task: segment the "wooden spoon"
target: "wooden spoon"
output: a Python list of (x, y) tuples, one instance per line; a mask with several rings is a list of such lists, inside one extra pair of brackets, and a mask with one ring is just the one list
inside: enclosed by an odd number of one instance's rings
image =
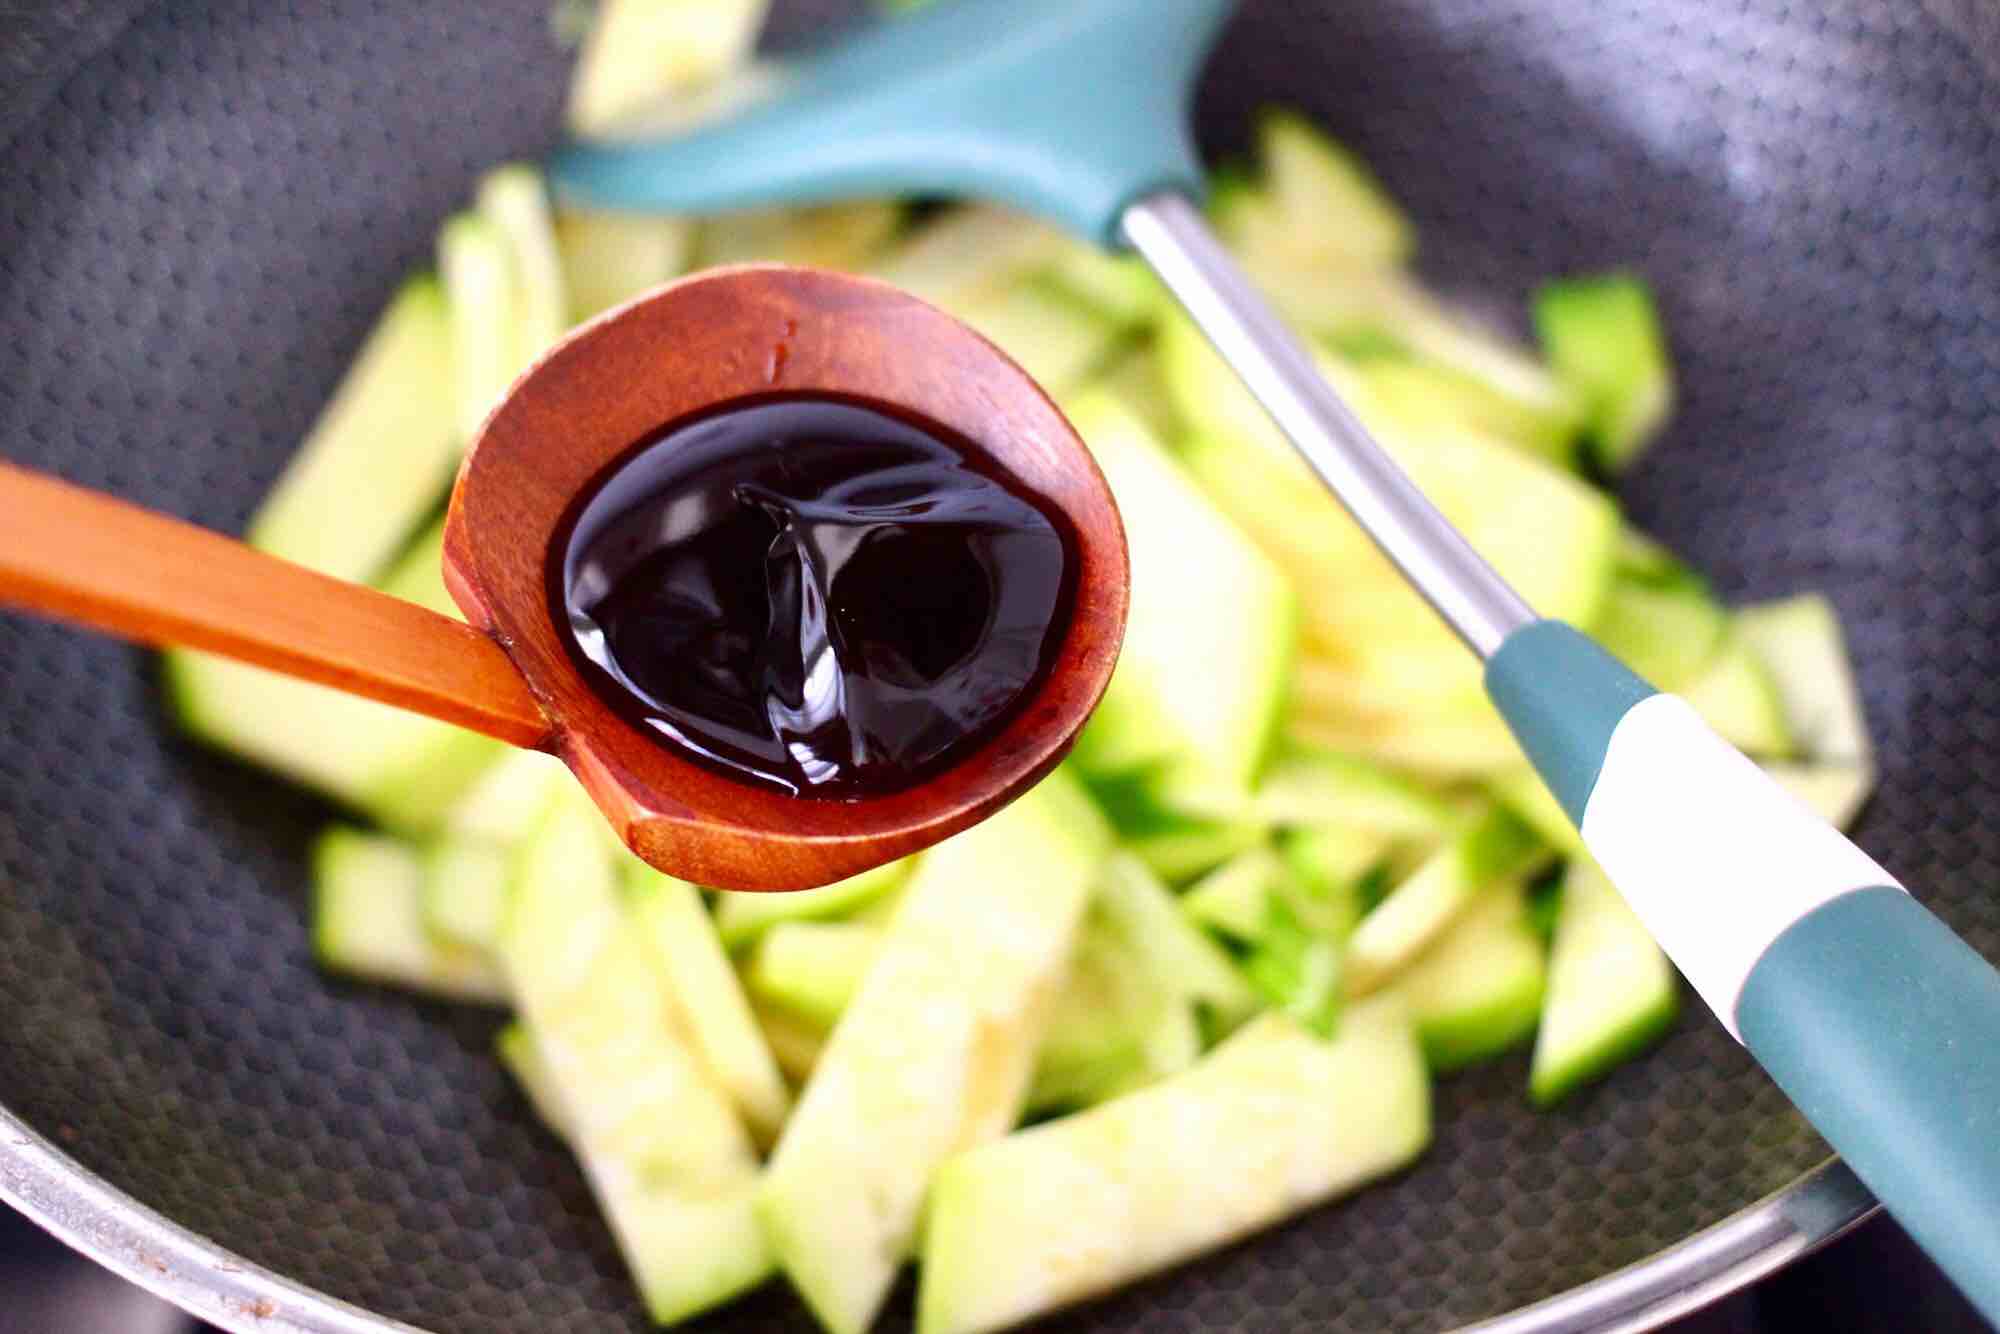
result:
[[(1045, 775), (1060, 760), (1107, 685), (1125, 622), (1129, 577), (1122, 529), (1103, 477), (1066, 421), (1028, 375), (975, 332), (880, 282), (816, 271), (761, 265), (715, 270), (669, 285), (573, 332), (524, 375), (486, 421), (463, 464), (448, 512), (443, 575), (470, 626), (359, 585), (330, 578), (166, 516), (0, 462), (0, 601), (147, 643), (201, 648), (561, 755), (629, 847), (648, 862), (699, 884), (736, 889), (797, 889), (830, 882), (925, 847), (985, 817)], [(681, 757), (624, 721), (588, 687), (559, 640), (546, 580), (548, 551), (573, 500), (664, 425), (717, 404), (772, 393), (836, 393), (873, 401), (954, 428), (1067, 516), (1078, 538), (1076, 603), (1052, 670), (999, 733), (951, 768), (908, 790), (846, 802), (805, 800), (733, 780)]]

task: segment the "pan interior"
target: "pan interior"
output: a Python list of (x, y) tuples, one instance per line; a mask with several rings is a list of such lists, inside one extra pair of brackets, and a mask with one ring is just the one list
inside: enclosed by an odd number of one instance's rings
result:
[[(1858, 838), (1989, 956), (2000, 952), (1996, 778), (1984, 758), (2000, 726), (2000, 253), (1996, 91), (1975, 5), (1770, 0), (1578, 6), (1558, 0), (1248, 0), (1202, 83), (1199, 129), (1214, 154), (1240, 148), (1249, 114), (1270, 102), (1303, 106), (1371, 161), (1416, 217), (1430, 277), (1514, 323), (1533, 284), (1551, 274), (1630, 264), (1660, 287), (1685, 391), (1674, 430), (1625, 488), (1631, 514), (1691, 556), (1732, 599), (1825, 588), (1849, 627), (1885, 776)], [(0, 1101), (136, 1198), (256, 1262), (362, 1306), (430, 1328), (556, 1331), (646, 1326), (580, 1177), (489, 1058), (493, 1020), (323, 978), (308, 960), (302, 853), (324, 807), (174, 736), (143, 653), (8, 615), (0, 619)], [(435, 226), (485, 165), (545, 148), (557, 124), (565, 66), (543, 0), (448, 6), (353, 0), (298, 6), (55, 5), (1, 37), (0, 232), (0, 437), (8, 457), (235, 531), (277, 472), (400, 274), (426, 260)], [(1692, 1006), (1666, 1046), (1554, 1115), (1526, 1109), (1522, 1058), (1442, 1082), (1437, 1147), (1398, 1181), (1057, 1322), (1077, 1330), (1430, 1329), (1494, 1315), (1641, 1258), (1796, 1178), (1826, 1151), (1724, 1033)], [(775, 1289), (712, 1321), (714, 1329), (806, 1329), (800, 1309)], [(795, 42), (836, 5), (781, 6), (777, 40)]]

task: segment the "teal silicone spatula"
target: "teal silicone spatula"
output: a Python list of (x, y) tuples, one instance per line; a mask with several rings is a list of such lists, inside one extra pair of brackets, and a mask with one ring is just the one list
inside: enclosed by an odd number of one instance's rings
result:
[(1989, 1317), (2000, 1319), (2000, 975), (1845, 837), (1796, 803), (1674, 696), (1660, 694), (1570, 625), (1539, 618), (1414, 486), (1316, 372), (1311, 357), (1256, 294), (1195, 207), (1203, 182), (1188, 130), (1187, 102), (1194, 74), (1231, 6), (1228, 0), (958, 0), (875, 29), (769, 77), (758, 100), (666, 138), (597, 141), (565, 147), (550, 169), (559, 191), (583, 204), (688, 212), (877, 195), (968, 194), (998, 199), (1145, 258), (1348, 511), (1484, 664), (1488, 692), (1597, 858), (1691, 984), (1838, 1151)]

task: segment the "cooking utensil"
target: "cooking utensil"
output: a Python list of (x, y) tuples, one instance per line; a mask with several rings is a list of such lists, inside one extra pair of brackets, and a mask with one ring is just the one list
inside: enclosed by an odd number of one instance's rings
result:
[(1271, 311), (1190, 202), (1201, 190), (1185, 107), (1195, 73), (1231, 0), (950, 0), (904, 22), (879, 27), (776, 76), (760, 103), (666, 139), (607, 140), (570, 147), (551, 167), (558, 187), (596, 206), (696, 212), (866, 194), (979, 193), (998, 197), (1109, 245), (1127, 245), (1144, 257), (1351, 515), (1485, 665), (1487, 692), (1597, 858), (1694, 988), (1925, 1248), (1989, 1316), (2000, 1321), (2000, 974), (1908, 894), (1896, 879), (1714, 733), (1685, 702), (1657, 692), (1571, 626), (1539, 618), (1414, 486), (1316, 370), (1310, 353)]
[[(1690, 556), (1732, 600), (1825, 587), (1841, 605), (1885, 773), (1858, 837), (1983, 951), (2000, 950), (2000, 922), (1979, 877), (2000, 862), (1990, 738), (2000, 647), (1991, 412), (2000, 400), (2000, 254), (1994, 247), (1992, 77), (1964, 6), (1728, 4), (1581, 8), (1535, 0), (1323, 6), (1267, 1), (1236, 18), (1203, 82), (1200, 123), (1211, 153), (1231, 151), (1255, 105), (1297, 105), (1357, 148), (1417, 216), (1430, 280), (1504, 310), (1549, 273), (1637, 264), (1662, 291), (1684, 398), (1673, 435), (1620, 488), (1633, 519)], [(0, 1085), (3, 1188), (78, 1243), (234, 1328), (382, 1329), (388, 1316), (439, 1329), (646, 1327), (570, 1160), (531, 1121), (489, 1059), (487, 1020), (321, 979), (310, 967), (298, 896), (302, 850), (327, 808), (172, 736), (142, 655), (36, 623), (0, 619)], [(355, 0), (308, 7), (128, 3), (40, 10), (1, 33), (0, 146), (10, 187), (0, 202), (0, 439), (9, 458), (236, 531), (328, 393), (373, 313), (486, 164), (542, 150), (559, 116), (565, 67), (540, 0), (420, 9)], [(1757, 1274), (1854, 1218), (1868, 1198), (1721, 1027), (1690, 1016), (1661, 1049), (1552, 1116), (1527, 1110), (1518, 1061), (1441, 1082), (1435, 1150), (1398, 1181), (1066, 1319), (1057, 1328), (1424, 1330), (1500, 1316), (1509, 1332), (1654, 1322)], [(722, 1328), (807, 1327), (779, 1293), (717, 1321)], [(830, 11), (780, 3), (774, 41), (797, 43)]]
[[(881, 284), (847, 276), (757, 265), (710, 272), (666, 287), (563, 340), (517, 382), (479, 430), (453, 495), (446, 531), (446, 579), (460, 605), (486, 632), (371, 589), (322, 576), (209, 531), (0, 463), (0, 600), (144, 642), (198, 647), (427, 714), (521, 746), (554, 750), (569, 764), (628, 846), (648, 861), (707, 886), (769, 890), (823, 885), (927, 846), (998, 808), (1055, 766), (1101, 695), (1116, 657), (1128, 590), (1124, 538), (1102, 476), (1065, 421), (1023, 371), (965, 326)], [(1076, 607), (1052, 670), (1003, 730), (962, 762), (905, 791), (858, 801), (814, 802), (729, 780), (666, 749), (621, 719), (585, 681), (560, 641), (545, 584), (548, 555), (575, 498), (616, 459), (663, 426), (722, 402), (777, 391), (855, 395), (955, 426), (1068, 518), (1078, 542)]]

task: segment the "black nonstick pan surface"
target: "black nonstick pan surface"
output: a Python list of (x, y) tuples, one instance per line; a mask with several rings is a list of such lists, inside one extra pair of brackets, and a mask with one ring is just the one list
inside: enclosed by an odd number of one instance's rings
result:
[[(1884, 777), (1856, 837), (1990, 958), (2000, 950), (2000, 141), (2000, 20), (1974, 0), (1573, 4), (1573, 0), (1248, 0), (1207, 71), (1198, 104), (1202, 142), (1219, 155), (1241, 146), (1250, 112), (1270, 101), (1302, 106), (1366, 156), (1417, 218), (1425, 271), (1449, 292), (1515, 321), (1533, 284), (1558, 272), (1632, 266), (1661, 292), (1684, 391), (1673, 431), (1622, 488), (1631, 515), (1688, 554), (1732, 599), (1826, 589), (1848, 625)], [(496, 1019), (324, 978), (308, 959), (303, 851), (327, 809), (170, 731), (147, 654), (45, 624), (0, 614), (0, 1107), (106, 1183), (250, 1264), (382, 1316), (442, 1331), (643, 1329), (645, 1320), (577, 1171), (488, 1055)], [(335, 382), (369, 321), (483, 167), (553, 142), (567, 69), (544, 0), (0, 4), (0, 454), (227, 530), (238, 530)], [(1659, 1050), (1551, 1115), (1527, 1108), (1524, 1057), (1442, 1082), (1435, 1149), (1394, 1182), (1055, 1322), (1073, 1330), (1423, 1330), (1491, 1318), (1642, 1260), (1794, 1182), (1828, 1151), (1693, 999)], [(709, 1322), (716, 1330), (805, 1330), (803, 1311), (775, 1287)], [(781, 6), (772, 41), (805, 41), (840, 5)]]

